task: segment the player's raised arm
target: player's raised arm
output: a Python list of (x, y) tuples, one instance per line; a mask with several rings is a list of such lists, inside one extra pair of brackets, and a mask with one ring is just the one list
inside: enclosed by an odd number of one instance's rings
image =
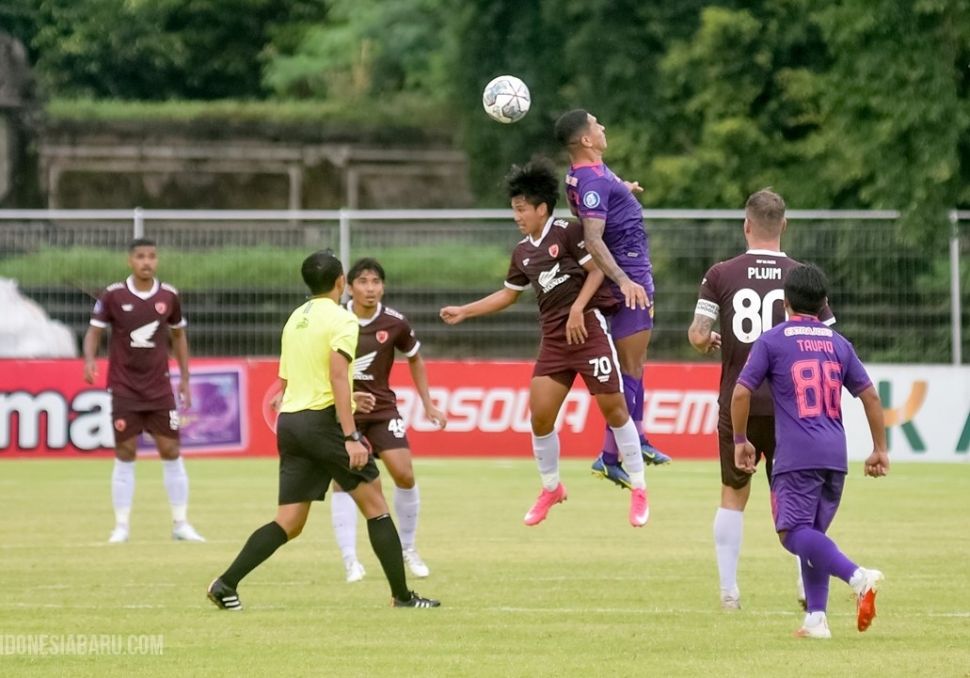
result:
[(457, 324), (468, 319), (501, 311), (517, 301), (521, 291), (508, 288), (503, 288), (485, 297), (461, 306), (446, 306), (440, 310), (439, 315), (444, 322), (451, 325)]

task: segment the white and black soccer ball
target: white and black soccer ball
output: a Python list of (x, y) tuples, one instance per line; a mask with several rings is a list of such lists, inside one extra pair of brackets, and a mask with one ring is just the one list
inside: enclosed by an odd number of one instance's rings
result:
[(511, 75), (501, 75), (491, 80), (485, 87), (482, 96), (482, 101), (485, 112), (494, 120), (506, 124), (515, 122), (523, 118), (529, 110), (531, 103), (531, 96), (527, 85), (520, 79)]

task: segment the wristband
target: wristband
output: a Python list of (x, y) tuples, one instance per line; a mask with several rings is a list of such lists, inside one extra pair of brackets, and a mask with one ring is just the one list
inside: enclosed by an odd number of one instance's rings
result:
[(733, 434), (733, 440), (735, 444), (743, 444), (748, 442), (747, 436), (744, 434)]

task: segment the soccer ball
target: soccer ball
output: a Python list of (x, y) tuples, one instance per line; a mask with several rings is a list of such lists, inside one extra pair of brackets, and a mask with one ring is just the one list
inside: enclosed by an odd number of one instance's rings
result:
[(513, 75), (501, 75), (490, 81), (484, 88), (482, 99), (484, 110), (492, 119), (505, 124), (516, 122), (524, 117), (529, 110), (531, 102), (530, 91), (523, 81)]

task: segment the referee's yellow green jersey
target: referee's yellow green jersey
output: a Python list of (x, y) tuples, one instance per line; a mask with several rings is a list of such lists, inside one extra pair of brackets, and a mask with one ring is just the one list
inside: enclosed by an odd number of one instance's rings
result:
[(297, 412), (307, 410), (321, 410), (335, 404), (330, 381), (330, 356), (332, 351), (338, 351), (348, 356), (351, 363), (348, 368), (348, 384), (352, 392), (353, 378), (353, 361), (358, 339), (359, 323), (355, 315), (328, 298), (314, 298), (292, 312), (283, 329), (279, 376), (287, 382), (280, 412)]

